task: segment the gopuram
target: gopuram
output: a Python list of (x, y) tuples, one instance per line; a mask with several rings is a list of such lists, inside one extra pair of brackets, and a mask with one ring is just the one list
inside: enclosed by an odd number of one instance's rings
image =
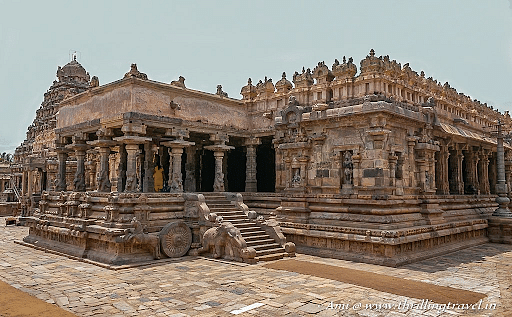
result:
[[(291, 256), (296, 252), (395, 266), (487, 242), (512, 242), (512, 223), (495, 220), (507, 217), (512, 171), (512, 148), (506, 141), (502, 152), (495, 132), (498, 122), (505, 131), (512, 127), (509, 112), (502, 113), (426, 76), (372, 51), (360, 63), (359, 71), (352, 58), (335, 61), (331, 68), (321, 61), (313, 70), (303, 68), (292, 76), (293, 85), (285, 74), (275, 83), (269, 78), (241, 87), (242, 100), (230, 99), (219, 84), (215, 95), (187, 88), (183, 77), (169, 83), (153, 82), (133, 64), (121, 80), (101, 86), (97, 77), (91, 77), (75, 59), (56, 71), (58, 79), (48, 90), (23, 143), (16, 150), (13, 164), (14, 184), (21, 189), (21, 222), (30, 227), (25, 243), (88, 260), (117, 265), (168, 257), (203, 254), (251, 263)], [(499, 202), (501, 212), (496, 217)]]

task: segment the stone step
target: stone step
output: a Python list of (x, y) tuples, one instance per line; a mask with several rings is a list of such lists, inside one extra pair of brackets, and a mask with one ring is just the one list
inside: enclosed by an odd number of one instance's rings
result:
[(259, 261), (269, 261), (278, 260), (283, 258), (285, 254), (283, 253), (274, 253), (276, 254), (272, 254), (260, 256), (255, 257), (256, 260)]
[[(247, 217), (244, 215), (220, 215), (222, 216), (224, 221), (229, 221), (230, 219), (235, 220), (247, 220)], [(219, 215), (218, 213), (217, 215)]]
[(246, 240), (248, 239), (244, 239), (246, 242), (247, 246), (253, 247), (254, 246), (264, 245), (266, 244), (275, 243), (274, 239), (270, 238), (266, 239), (261, 239), (249, 241)]
[(254, 227), (256, 224), (252, 222), (237, 220), (233, 220), (231, 221), (230, 221), (236, 228), (241, 229), (241, 228)]
[(274, 241), (269, 241), (271, 242), (268, 242), (257, 245), (251, 246), (257, 251), (269, 250), (274, 249), (281, 249), (281, 246)]
[(264, 232), (260, 227), (253, 226), (255, 227), (251, 227), (239, 228), (242, 234), (243, 236), (244, 234), (245, 233), (251, 233), (266, 234), (265, 230)]
[(216, 201), (215, 203), (209, 202), (206, 201), (206, 204), (211, 208), (235, 208), (235, 206), (233, 204), (229, 203), (219, 203)]
[(281, 253), (285, 253), (284, 249), (281, 247), (277, 248), (269, 249), (260, 250), (257, 250), (256, 252), (256, 256), (260, 256), (272, 254)]
[(242, 211), (236, 210), (224, 211), (226, 210), (216, 210), (214, 211), (210, 209), (210, 212), (215, 213), (218, 215), (238, 215), (238, 214), (246, 216), (244, 215), (246, 214)]
[[(248, 243), (253, 241), (257, 241), (261, 240), (272, 239), (266, 233), (264, 234), (256, 234), (252, 235), (249, 233), (245, 233), (243, 236), (244, 240)], [(272, 240), (273, 242), (273, 239)]]

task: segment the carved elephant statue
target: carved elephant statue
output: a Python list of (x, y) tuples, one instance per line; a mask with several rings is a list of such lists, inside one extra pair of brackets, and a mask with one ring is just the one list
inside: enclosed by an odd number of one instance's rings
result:
[(240, 230), (233, 226), (233, 224), (229, 222), (222, 222), (219, 226), (208, 229), (203, 236), (203, 246), (199, 251), (199, 253), (210, 253), (215, 258), (223, 258), (238, 261), (242, 261), (255, 258), (256, 253), (253, 248), (247, 248), (246, 242), (241, 235)]

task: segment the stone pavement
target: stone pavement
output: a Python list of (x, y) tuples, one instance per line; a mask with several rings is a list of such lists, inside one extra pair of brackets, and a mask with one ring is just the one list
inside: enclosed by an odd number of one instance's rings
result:
[[(396, 268), (302, 255), (297, 256), (298, 260), (329, 264), (430, 283), (484, 293), (486, 297), (479, 307), (440, 307), (428, 306), (419, 299), (400, 296), (340, 282), (288, 272), (268, 269), (258, 265), (245, 265), (194, 257), (186, 257), (173, 262), (115, 271), (15, 244), (13, 240), (20, 240), (27, 234), (28, 228), (5, 226), (5, 218), (0, 218), (0, 279), (21, 290), (50, 303), (54, 303), (78, 316), (285, 316), (494, 316), (510, 316), (512, 309), (512, 245), (486, 244), (435, 258)], [(496, 309), (485, 309), (486, 305), (491, 308), (496, 303)]]

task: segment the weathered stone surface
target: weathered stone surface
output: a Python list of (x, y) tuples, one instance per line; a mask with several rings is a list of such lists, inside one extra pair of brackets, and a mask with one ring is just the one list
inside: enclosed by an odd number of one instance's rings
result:
[[(102, 86), (75, 60), (57, 70), (58, 79), (49, 89), (23, 144), (17, 149), (12, 167), (21, 192), (22, 221), (31, 227), (27, 242), (76, 256), (114, 264), (120, 264), (158, 258), (163, 235), (167, 237), (166, 248), (183, 247), (194, 254), (204, 245), (204, 232), (229, 221), (243, 233), (263, 230), (265, 220), (276, 219), (286, 238), (295, 244), (298, 251), (395, 266), (487, 241), (488, 218), (497, 206), (494, 196), (498, 191), (502, 208), (509, 202), (512, 176), (512, 147), (506, 144), (502, 153), (488, 127), (499, 121), (507, 129), (512, 127), (511, 117), (457, 92), (447, 82), (443, 85), (385, 56), (377, 57), (372, 49), (361, 62), (359, 74), (352, 58), (336, 61), (331, 67), (320, 61), (313, 70), (305, 68), (293, 74), (293, 85), (284, 74), (277, 83), (266, 77), (253, 86), (251, 79), (241, 90), (242, 100), (230, 99), (219, 84), (215, 95), (187, 88), (182, 77), (168, 84), (150, 80), (134, 63), (121, 80)], [(247, 205), (232, 200), (234, 211), (217, 202), (186, 198), (184, 191), (211, 192), (246, 192)], [(189, 229), (191, 235), (163, 234), (161, 230), (176, 222)], [(272, 255), (268, 244), (255, 245), (256, 259)], [(277, 233), (275, 239), (279, 250), (285, 245)], [(502, 236), (508, 236), (508, 226), (503, 227)]]

